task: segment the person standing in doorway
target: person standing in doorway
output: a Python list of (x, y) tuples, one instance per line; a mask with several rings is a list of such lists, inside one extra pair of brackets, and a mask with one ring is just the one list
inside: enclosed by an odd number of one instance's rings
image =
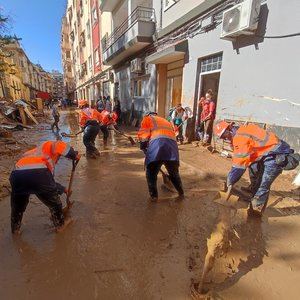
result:
[(206, 93), (205, 97), (206, 98), (201, 101), (202, 110), (201, 115), (201, 121), (204, 125), (203, 145), (206, 146), (210, 145), (211, 143), (213, 131), (213, 125), (215, 117), (216, 106), (215, 103), (212, 98), (213, 98), (213, 93), (211, 89), (209, 89)]

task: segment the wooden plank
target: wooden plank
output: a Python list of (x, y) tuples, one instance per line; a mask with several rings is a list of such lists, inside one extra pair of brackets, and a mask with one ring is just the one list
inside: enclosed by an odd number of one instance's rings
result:
[(37, 108), (38, 111), (43, 111), (43, 100), (40, 98), (36, 98)]
[(38, 125), (39, 124), (37, 120), (35, 118), (31, 113), (27, 107), (25, 108), (24, 109), (24, 110), (27, 115), (34, 123)]
[(22, 122), (23, 125), (27, 125), (27, 120), (26, 115), (24, 111), (24, 108), (23, 107), (19, 107), (19, 111)]

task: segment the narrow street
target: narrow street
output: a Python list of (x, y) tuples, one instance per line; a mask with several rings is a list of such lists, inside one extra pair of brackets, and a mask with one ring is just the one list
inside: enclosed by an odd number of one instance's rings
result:
[[(143, 166), (143, 157), (138, 148), (132, 147), (122, 138), (116, 138), (99, 160), (87, 160), (83, 156), (78, 167), (73, 190), (73, 198), (75, 204), (71, 211), (75, 222), (61, 235), (53, 234), (47, 208), (35, 198), (32, 199), (24, 217), (23, 232), (21, 238), (13, 240), (9, 230), (9, 201), (1, 201), (1, 240), (0, 245), (1, 251), (0, 262), (2, 271), (0, 276), (1, 288), (0, 299), (40, 299), (51, 294), (51, 298), (64, 299), (135, 299), (185, 298), (189, 292), (189, 275), (186, 266), (186, 244), (181, 224), (182, 213), (185, 204), (175, 203), (170, 199), (157, 205), (149, 204)], [(69, 161), (62, 159), (58, 165), (56, 172), (57, 182), (67, 183), (71, 165)], [(63, 130), (75, 129), (74, 115), (65, 115)], [(84, 154), (84, 149), (80, 137), (71, 141), (74, 147)], [(45, 131), (41, 138), (44, 140), (53, 137), (51, 133)]]
[[(75, 202), (71, 213), (75, 222), (61, 234), (54, 234), (47, 208), (33, 196), (24, 217), (21, 237), (15, 238), (11, 237), (9, 220), (10, 208), (8, 198), (0, 202), (0, 246), (1, 252), (0, 299), (187, 299), (191, 299), (191, 283), (199, 281), (207, 249), (207, 240), (211, 238), (210, 247), (221, 235), (222, 243), (229, 240), (229, 248), (217, 258), (208, 284), (212, 298), (241, 299), (246, 289), (248, 299), (260, 299), (263, 294), (265, 299), (283, 299), (285, 294), (290, 299), (296, 299), (300, 265), (295, 251), (300, 246), (297, 240), (299, 229), (298, 207), (280, 210), (275, 206), (267, 211), (267, 218), (262, 221), (254, 219), (247, 221), (245, 202), (241, 202), (236, 211), (218, 204), (213, 201), (224, 173), (231, 163), (216, 155), (213, 163), (216, 167), (214, 176), (203, 175), (206, 165), (198, 170), (192, 167), (192, 162), (207, 154), (190, 155), (190, 148), (181, 148), (182, 163), (181, 172), (187, 196), (183, 202), (175, 202), (175, 194), (161, 190), (161, 199), (157, 205), (149, 202), (143, 166), (143, 154), (124, 138), (112, 136), (107, 150), (101, 152), (101, 157), (96, 160), (87, 160), (83, 156), (77, 168), (72, 198)], [(62, 158), (56, 169), (56, 178), (59, 183), (67, 184), (71, 168), (70, 162)], [(71, 111), (62, 114), (62, 131), (74, 132), (78, 129), (75, 112)], [(34, 135), (41, 141), (55, 138), (51, 131), (43, 130)], [(68, 141), (83, 154), (84, 148), (80, 137)], [(277, 280), (283, 274), (289, 277), (289, 281), (295, 283), (294, 289)], [(230, 226), (224, 236), (217, 230), (224, 229), (224, 216), (230, 217)], [(103, 150), (101, 136), (98, 140), (98, 147)], [(263, 282), (267, 273), (269, 282)], [(283, 206), (290, 205), (285, 201)]]

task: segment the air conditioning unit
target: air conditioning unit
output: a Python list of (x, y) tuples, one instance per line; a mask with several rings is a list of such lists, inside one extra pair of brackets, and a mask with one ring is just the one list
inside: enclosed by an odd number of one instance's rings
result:
[(142, 68), (143, 63), (141, 58), (137, 58), (131, 61), (131, 73), (142, 73), (143, 71), (143, 66)]
[(236, 37), (240, 35), (254, 35), (257, 28), (260, 10), (261, 0), (246, 0), (238, 4), (223, 12), (223, 16), (221, 38), (223, 39), (232, 40)]

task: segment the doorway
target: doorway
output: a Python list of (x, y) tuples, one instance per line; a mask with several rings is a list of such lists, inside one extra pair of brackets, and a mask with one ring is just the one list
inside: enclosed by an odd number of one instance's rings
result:
[(167, 84), (166, 91), (165, 112), (165, 116), (168, 116), (169, 112), (170, 109), (176, 105), (181, 103), (182, 93), (182, 87), (183, 73), (184, 61), (182, 58), (181, 60), (170, 63), (167, 66)]
[(213, 92), (213, 99), (216, 103), (217, 106), (217, 103), (218, 95), (220, 76), (220, 72), (213, 72), (215, 73), (205, 74), (200, 76), (200, 93), (198, 99), (202, 98), (200, 97), (205, 97), (207, 90), (211, 89)]

